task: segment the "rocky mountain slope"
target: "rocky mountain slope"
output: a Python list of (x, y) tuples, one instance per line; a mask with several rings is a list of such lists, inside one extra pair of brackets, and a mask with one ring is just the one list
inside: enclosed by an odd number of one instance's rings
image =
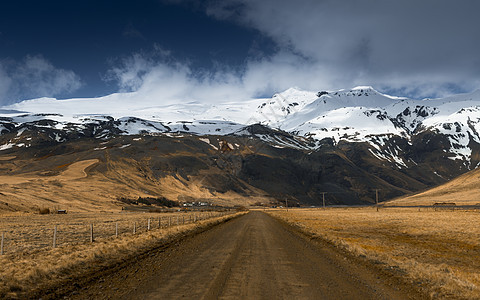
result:
[[(327, 191), (327, 202), (331, 204), (358, 204), (374, 202), (375, 190), (379, 188), (382, 200), (434, 186), (477, 167), (480, 161), (480, 91), (441, 99), (414, 100), (385, 95), (369, 87), (358, 87), (348, 90), (311, 92), (291, 89), (267, 99), (256, 99), (235, 103), (187, 103), (158, 105), (157, 101), (147, 98), (144, 103), (130, 103), (127, 94), (118, 94), (96, 99), (80, 99), (60, 100), (44, 98), (26, 101), (0, 109), (0, 155), (20, 157), (27, 160), (45, 156), (60, 159), (78, 147), (91, 158), (98, 158), (101, 165), (107, 161), (107, 154), (114, 160), (132, 159), (138, 162), (150, 161), (145, 166), (154, 181), (170, 176), (182, 178), (187, 182), (202, 180), (197, 188), (208, 192), (203, 197), (212, 197), (231, 192), (241, 195), (266, 195), (280, 202), (289, 197), (294, 203), (319, 205), (322, 193)], [(182, 191), (168, 195), (177, 201)], [(148, 140), (152, 144), (139, 143), (136, 139)], [(179, 150), (175, 148), (178, 143), (187, 146)], [(11, 172), (22, 172), (27, 170), (22, 167)], [(119, 144), (118, 139), (127, 139)], [(158, 189), (157, 194), (165, 193)]]

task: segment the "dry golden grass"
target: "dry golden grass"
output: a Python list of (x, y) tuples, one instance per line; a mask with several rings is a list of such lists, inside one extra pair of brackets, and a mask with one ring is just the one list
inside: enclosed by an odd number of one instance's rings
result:
[(5, 161), (12, 160), (16, 158), (16, 156), (0, 156), (0, 161)]
[[(49, 180), (54, 180), (63, 181), (74, 180), (83, 178), (87, 177), (85, 170), (92, 165), (100, 161), (97, 159), (90, 160), (80, 161), (69, 165), (63, 172), (58, 175), (49, 177)], [(10, 175), (4, 176), (0, 176), (0, 182), (3, 184), (12, 184), (17, 185), (30, 182), (31, 181), (35, 181), (39, 179), (38, 174), (32, 173), (34, 174)]]
[(114, 213), (84, 213), (50, 214), (43, 215), (39, 214), (15, 214), (3, 215), (0, 219), (0, 232), (3, 232), (5, 237), (4, 244), (4, 253), (9, 254), (22, 252), (24, 255), (34, 250), (52, 247), (53, 239), (54, 227), (57, 226), (56, 243), (57, 246), (73, 245), (86, 242), (90, 240), (90, 225), (93, 224), (94, 234), (95, 239), (109, 238), (115, 235), (118, 225), (118, 234), (120, 235), (132, 233), (134, 226), (137, 233), (146, 231), (148, 226), (148, 221), (150, 218), (150, 228), (155, 229), (159, 228), (159, 224), (163, 228), (180, 224), (186, 224), (191, 223), (196, 219), (205, 219), (221, 215), (221, 212), (194, 212), (159, 213), (146, 213), (136, 212)]
[(395, 269), (399, 269), (400, 275), (403, 271), (413, 283), (421, 285), (428, 290), (433, 298), (459, 298), (476, 299), (480, 298), (480, 231), (478, 227), (480, 223), (480, 213), (473, 211), (418, 211), (418, 209), (403, 209), (394, 208), (382, 209), (378, 212), (371, 208), (354, 208), (344, 209), (294, 209), (287, 211), (270, 211), (271, 214), (299, 227), (304, 231), (327, 240), (357, 255), (366, 257), (374, 261), (380, 261)]
[[(53, 249), (49, 247), (24, 251), (20, 251), (0, 256), (0, 298), (23, 298), (33, 289), (40, 289), (57, 284), (76, 276), (81, 276), (121, 262), (128, 258), (151, 249), (163, 241), (167, 241), (179, 234), (215, 224), (239, 214), (243, 214), (245, 212), (207, 219), (194, 223), (159, 229), (157, 228), (147, 232), (144, 228), (139, 228), (140, 232), (134, 235), (130, 233), (124, 233), (117, 238), (112, 234), (108, 237), (97, 237), (95, 242), (91, 243), (86, 241), (78, 243), (60, 243), (59, 247)], [(136, 219), (146, 218), (145, 214), (137, 213), (131, 214), (111, 216), (108, 220), (113, 221), (119, 219), (129, 221)], [(104, 220), (104, 216), (79, 215), (77, 220), (84, 219), (87, 223), (99, 219)], [(44, 220), (49, 226), (57, 221), (66, 221), (61, 219)], [(54, 216), (61, 218), (65, 216)]]
[(457, 205), (475, 205), (480, 203), (480, 169), (475, 169), (456, 178), (442, 185), (414, 195), (403, 197), (386, 202), (385, 205), (397, 205), (401, 206), (412, 205), (432, 205), (437, 202), (453, 202)]
[[(78, 212), (118, 212), (124, 204), (116, 200), (121, 197), (130, 198), (158, 196), (163, 196), (170, 200), (197, 199), (196, 201), (208, 201), (214, 204), (227, 206), (236, 205), (248, 205), (264, 200), (263, 193), (253, 188), (249, 198), (233, 192), (222, 193), (212, 192), (205, 188), (202, 175), (185, 180), (180, 176), (168, 176), (158, 179), (153, 175), (144, 170), (141, 162), (124, 158), (114, 161), (108, 158), (106, 151), (106, 162), (100, 162), (96, 159), (84, 160), (58, 166), (52, 165), (53, 170), (47, 170), (43, 172), (15, 173), (16, 164), (21, 165), (35, 164), (40, 163), (35, 161), (0, 161), (0, 165), (4, 170), (11, 169), (15, 171), (0, 176), (0, 215), (10, 211), (38, 212), (39, 208), (62, 209)], [(103, 170), (95, 171), (96, 166), (100, 166)]]

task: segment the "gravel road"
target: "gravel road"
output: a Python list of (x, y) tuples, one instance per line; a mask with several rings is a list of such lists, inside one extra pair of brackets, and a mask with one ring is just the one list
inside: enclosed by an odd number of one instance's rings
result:
[(386, 269), (367, 263), (366, 260), (357, 259), (320, 240), (313, 240), (297, 232), (292, 227), (281, 222), (260, 211), (254, 211), (196, 235), (183, 238), (174, 243), (158, 249), (114, 272), (96, 279), (94, 283), (81, 287), (67, 298), (80, 299), (233, 299), (421, 299), (426, 297)]

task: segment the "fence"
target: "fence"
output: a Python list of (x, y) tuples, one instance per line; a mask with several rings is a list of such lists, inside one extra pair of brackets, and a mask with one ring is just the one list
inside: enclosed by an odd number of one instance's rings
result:
[(226, 215), (233, 212), (227, 211), (211, 211), (209, 212), (182, 212), (163, 214), (155, 213), (133, 213), (77, 214), (51, 215), (13, 216), (0, 218), (0, 230), (1, 234), (0, 249), (0, 255), (22, 252), (34, 251), (39, 249), (60, 247), (64, 245), (69, 245), (92, 242), (103, 239), (112, 238), (128, 234), (137, 234), (151, 230), (168, 228)]
[(378, 205), (358, 205), (354, 206), (340, 205), (328, 205), (324, 207), (314, 207), (317, 209), (364, 209), (385, 210), (396, 210), (411, 211), (411, 210), (427, 212), (428, 211), (465, 211), (480, 212), (480, 205), (477, 204), (473, 205), (458, 205), (449, 203), (445, 204), (437, 205), (389, 205), (382, 203)]

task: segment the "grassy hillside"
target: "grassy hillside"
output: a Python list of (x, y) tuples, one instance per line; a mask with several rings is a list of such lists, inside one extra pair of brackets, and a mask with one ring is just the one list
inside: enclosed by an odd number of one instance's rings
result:
[(455, 205), (475, 205), (480, 203), (480, 169), (475, 169), (443, 184), (433, 188), (416, 194), (395, 199), (386, 203), (386, 205), (432, 205), (438, 202), (452, 202), (457, 204)]
[[(198, 136), (182, 134), (155, 136), (150, 135), (134, 136), (112, 136), (108, 138), (82, 137), (73, 137), (62, 142), (53, 141), (34, 131), (29, 131), (28, 135), (8, 134), (2, 137), (5, 142), (28, 143), (29, 147), (14, 147), (0, 152), (0, 211), (37, 211), (41, 208), (62, 209), (81, 211), (120, 210), (124, 204), (118, 198), (150, 197), (182, 202), (201, 201), (224, 206), (243, 205), (258, 203), (281, 205), (287, 200), (292, 205), (322, 205), (322, 193), (327, 192), (326, 203), (332, 205), (375, 204), (375, 189), (381, 190), (381, 201), (417, 191), (445, 182), (447, 178), (436, 175), (432, 164), (402, 169), (372, 155), (366, 143), (345, 143), (335, 146), (331, 140), (325, 139), (315, 151), (279, 146), (251, 136)], [(257, 134), (271, 138), (271, 131), (263, 131)]]
[(182, 153), (183, 145), (174, 145), (178, 151), (164, 149), (162, 151), (138, 140), (139, 146), (130, 148), (124, 146), (132, 142), (132, 137), (111, 140), (102, 146), (95, 140), (84, 140), (66, 145), (45, 146), (37, 149), (28, 149), (0, 157), (0, 211), (37, 211), (41, 208), (58, 209), (66, 209), (70, 211), (119, 211), (124, 204), (118, 198), (160, 197), (176, 201), (206, 201), (219, 205), (248, 205), (263, 200), (263, 193), (245, 183), (238, 192), (226, 188), (223, 193), (209, 187), (208, 176), (214, 176), (216, 170), (202, 164), (201, 153), (195, 156), (191, 153)]

